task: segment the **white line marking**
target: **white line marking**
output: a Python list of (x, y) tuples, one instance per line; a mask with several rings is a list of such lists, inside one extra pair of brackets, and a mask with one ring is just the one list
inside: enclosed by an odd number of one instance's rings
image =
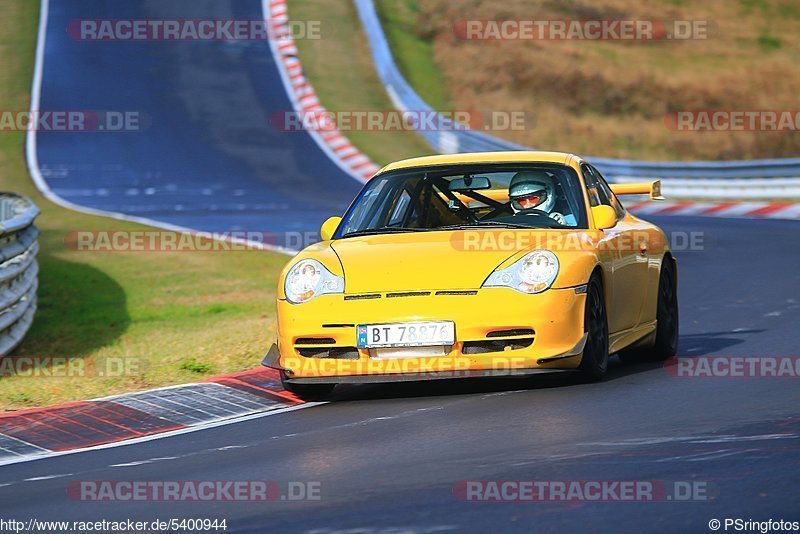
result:
[(689, 441), (697, 439), (708, 439), (716, 437), (711, 435), (709, 436), (691, 436), (669, 437), (657, 437), (635, 438), (627, 439), (616, 442), (594, 442), (582, 443), (579, 445), (592, 446), (611, 446), (609, 447), (626, 446), (651, 445), (685, 441)]
[(113, 464), (108, 467), (130, 467), (149, 464), (154, 463), (159, 461), (163, 461), (177, 459), (180, 457), (172, 456), (167, 457), (160, 457), (139, 461), (129, 462), (127, 463)]
[[(102, 216), (176, 232), (189, 233), (197, 231), (193, 229), (142, 217), (77, 205), (61, 197), (51, 190), (48, 184), (44, 179), (38, 160), (36, 129), (29, 129), (26, 134), (26, 160), (29, 172), (35, 185), (44, 196), (55, 204), (70, 210), (91, 215)], [(40, 13), (34, 71), (31, 92), (31, 99), (30, 110), (32, 115), (40, 107), (47, 25), (49, 10), (49, 0), (41, 0)], [(248, 240), (229, 238), (225, 241), (293, 256), (299, 251)]]
[(628, 446), (651, 445), (679, 442), (698, 444), (707, 443), (721, 443), (783, 439), (795, 439), (800, 438), (797, 434), (778, 434), (750, 435), (742, 436), (727, 434), (720, 435), (707, 435), (691, 436), (669, 437), (659, 437), (637, 438), (628, 439), (617, 442), (595, 442), (583, 443), (579, 445), (606, 446), (616, 447), (619, 446)]
[(705, 452), (703, 453), (683, 456), (679, 456), (657, 459), (655, 463), (660, 463), (678, 461), (696, 462), (707, 461), (711, 461), (732, 456), (754, 452), (758, 452), (758, 449), (734, 450), (722, 449), (721, 450)]
[(800, 436), (793, 434), (767, 434), (765, 435), (737, 436), (733, 435), (724, 435), (717, 438), (708, 438), (689, 441), (689, 443), (722, 443), (735, 442), (756, 441), (782, 439), (798, 439)]
[(51, 452), (0, 461), (0, 466), (27, 462), (62, 456), (107, 449), (136, 444), (162, 439), (209, 429), (248, 421), (321, 405), (327, 404), (327, 402), (313, 402), (255, 414), (197, 425), (181, 429), (132, 439), (123, 441), (59, 452)]
[[(0, 437), (6, 439), (15, 441), (24, 445), (31, 448), (38, 449), (42, 451), (47, 451), (47, 449), (46, 449), (24, 441), (9, 435), (4, 434), (0, 434)], [(11, 451), (9, 452), (13, 452), (15, 451)]]
[(66, 474), (61, 474), (42, 476), (37, 477), (27, 478), (22, 481), (29, 482), (47, 480), (66, 477), (74, 475), (74, 473), (64, 473)]

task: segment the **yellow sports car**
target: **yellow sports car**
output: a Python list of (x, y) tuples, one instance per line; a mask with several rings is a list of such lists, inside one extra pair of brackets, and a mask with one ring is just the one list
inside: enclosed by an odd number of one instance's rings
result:
[(282, 271), (277, 289), (278, 337), (262, 364), (279, 370), (285, 388), (306, 399), (325, 397), (336, 384), (467, 377), (522, 375), (572, 370), (597, 380), (606, 374), (610, 352), (626, 360), (674, 356), (678, 337), (677, 268), (665, 235), (659, 228), (628, 213), (616, 197), (626, 194), (646, 194), (660, 200), (660, 182), (608, 185), (596, 168), (577, 156), (561, 153), (520, 151), (432, 156), (400, 161), (384, 167), (362, 189), (343, 217), (330, 217), (321, 228), (322, 241), (301, 251)]

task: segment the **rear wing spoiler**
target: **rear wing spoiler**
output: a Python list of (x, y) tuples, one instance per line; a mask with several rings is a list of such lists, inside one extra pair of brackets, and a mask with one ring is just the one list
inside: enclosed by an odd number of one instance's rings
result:
[(651, 200), (665, 200), (661, 192), (661, 181), (659, 180), (648, 182), (642, 182), (620, 183), (609, 184), (612, 191), (617, 195), (649, 195)]

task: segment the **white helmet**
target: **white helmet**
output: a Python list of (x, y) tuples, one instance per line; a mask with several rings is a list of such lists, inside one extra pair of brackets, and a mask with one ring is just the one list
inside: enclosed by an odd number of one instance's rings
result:
[(553, 209), (557, 201), (554, 178), (544, 170), (527, 170), (518, 172), (514, 175), (509, 185), (509, 196), (512, 208), (517, 212), (527, 209), (535, 209), (550, 213)]

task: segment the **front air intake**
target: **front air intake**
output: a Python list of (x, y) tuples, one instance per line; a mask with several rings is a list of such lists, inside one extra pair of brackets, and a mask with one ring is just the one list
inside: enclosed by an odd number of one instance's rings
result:
[(522, 339), (483, 341), (471, 341), (463, 343), (462, 350), (462, 354), (479, 354), (495, 352), (502, 352), (510, 350), (514, 350), (524, 348), (530, 346), (533, 342), (533, 338), (520, 338)]
[(520, 337), (523, 336), (534, 336), (534, 330), (530, 329), (523, 329), (521, 328), (519, 329), (497, 330), (489, 332), (486, 335), (487, 338)]
[(358, 360), (360, 356), (357, 347), (324, 347), (302, 348), (296, 347), (296, 349), (301, 356), (310, 358), (331, 359), (335, 359)]
[(315, 337), (303, 337), (295, 339), (295, 345), (330, 345), (335, 344), (335, 340), (333, 338), (325, 337), (313, 338)]

